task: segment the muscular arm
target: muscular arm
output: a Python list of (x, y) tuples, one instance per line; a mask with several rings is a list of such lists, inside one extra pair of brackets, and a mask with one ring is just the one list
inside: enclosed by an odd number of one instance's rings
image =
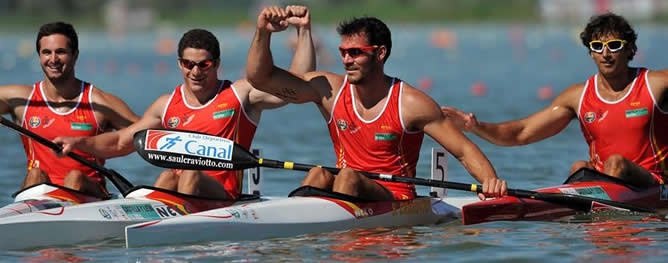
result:
[[(297, 33), (297, 46), (290, 68), (290, 72), (298, 75), (302, 75), (308, 72), (314, 71), (316, 67), (316, 61), (315, 50), (312, 38), (310, 24), (310, 16), (307, 9), (299, 6), (290, 6), (286, 8), (292, 12), (299, 12), (300, 17), (293, 17), (289, 22), (295, 26)], [(250, 104), (253, 105), (254, 110), (260, 110), (277, 108), (286, 104), (286, 101), (276, 96), (254, 88), (247, 82), (243, 82), (238, 85), (243, 85), (248, 84), (250, 88), (249, 97)]]
[(161, 120), (162, 112), (170, 95), (163, 95), (150, 106), (142, 117), (138, 121), (127, 127), (122, 129), (90, 137), (58, 137), (53, 141), (63, 145), (63, 152), (68, 152), (76, 149), (104, 159), (126, 155), (134, 151), (133, 137), (135, 133), (141, 130), (151, 128), (157, 128), (161, 127)]
[(321, 96), (317, 86), (313, 85), (312, 81), (307, 81), (305, 76), (293, 74), (275, 66), (270, 48), (270, 41), (272, 32), (276, 32), (282, 30), (276, 16), (270, 8), (265, 8), (258, 17), (258, 26), (249, 51), (246, 70), (248, 82), (255, 88), (271, 94), (291, 103), (300, 103), (313, 102), (320, 103)]
[(663, 111), (668, 111), (668, 70), (661, 70), (657, 71), (650, 71), (648, 77), (650, 86), (652, 90), (652, 93), (657, 103)]
[(15, 119), (19, 117), (23, 112), (17, 112), (17, 108), (21, 106), (25, 106), (28, 98), (32, 89), (30, 86), (20, 85), (7, 85), (3, 86), (0, 86), (0, 114), (10, 114)]
[(139, 118), (129, 107), (123, 100), (109, 93), (104, 92), (98, 89), (93, 94), (93, 101), (96, 105), (92, 106), (102, 114), (106, 124), (113, 128), (118, 130), (127, 127), (133, 123), (137, 122)]
[(539, 141), (552, 136), (563, 130), (569, 123), (572, 119), (577, 117), (577, 106), (584, 86), (580, 84), (571, 87), (563, 92), (553, 101), (551, 105), (525, 118), (501, 123), (487, 123), (481, 122), (471, 128), (472, 132), (488, 141), (498, 145), (507, 146), (524, 145)]
[(411, 87), (405, 87), (404, 94), (402, 98), (403, 105), (411, 105), (402, 108), (402, 115), (408, 128), (415, 130), (422, 130), (436, 141), (455, 157), (474, 178), (483, 184), (483, 194), (490, 196), (506, 195), (506, 182), (499, 180), (491, 163), (478, 147), (471, 141), (447, 118), (443, 115), (438, 106), (433, 100), (423, 93)]

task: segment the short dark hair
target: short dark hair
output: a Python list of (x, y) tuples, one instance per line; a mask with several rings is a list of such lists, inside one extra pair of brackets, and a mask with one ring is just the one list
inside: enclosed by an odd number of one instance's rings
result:
[(340, 36), (348, 36), (361, 33), (363, 32), (367, 37), (370, 45), (377, 45), (379, 46), (384, 45), (388, 51), (383, 62), (387, 61), (391, 53), (392, 44), (391, 33), (387, 25), (380, 20), (374, 17), (362, 17), (360, 18), (353, 18), (347, 21), (343, 21), (338, 25), (337, 30)]
[(636, 42), (637, 38), (637, 35), (629, 23), (624, 17), (609, 12), (607, 13), (591, 17), (589, 22), (581, 33), (580, 37), (583, 44), (589, 51), (589, 44), (593, 39), (595, 37), (600, 37), (609, 34), (617, 35), (626, 41), (626, 46), (631, 48), (632, 52), (628, 60), (632, 60), (637, 50)]
[(186, 48), (190, 48), (203, 49), (208, 51), (212, 55), (212, 59), (218, 59), (220, 56), (220, 50), (219, 43), (216, 37), (210, 32), (206, 30), (202, 29), (193, 29), (184, 33), (178, 44), (178, 54), (179, 58), (182, 58), (183, 52)]
[(78, 37), (74, 27), (70, 24), (63, 22), (54, 22), (42, 25), (39, 30), (36, 40), (36, 51), (39, 53), (41, 47), (40, 42), (41, 38), (55, 34), (62, 34), (68, 38), (68, 47), (72, 50), (73, 54), (78, 54)]

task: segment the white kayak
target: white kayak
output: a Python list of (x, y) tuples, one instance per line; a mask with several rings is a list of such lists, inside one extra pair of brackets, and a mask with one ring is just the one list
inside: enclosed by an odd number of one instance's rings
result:
[(98, 201), (103, 200), (94, 196), (90, 196), (78, 191), (60, 186), (46, 183), (41, 184), (37, 184), (21, 190), (11, 196), (15, 198), (14, 202), (0, 208), (0, 218), (28, 213), (48, 209), (68, 206)]
[(228, 206), (235, 204), (259, 201), (259, 196), (245, 195), (238, 201), (223, 200), (200, 198), (147, 186), (140, 186), (132, 189), (124, 199), (114, 199), (71, 206), (62, 206), (30, 213), (22, 214), (0, 218), (0, 232), (6, 237), (0, 239), (0, 250), (12, 250), (56, 246), (65, 246), (90, 241), (97, 241), (116, 238), (122, 238), (125, 226), (142, 222), (181, 216), (210, 209)]
[(413, 200), (368, 202), (347, 201), (323, 196), (293, 196), (288, 198), (239, 205), (197, 213), (179, 217), (137, 224), (125, 227), (126, 247), (132, 247), (228, 240), (254, 240), (294, 236), (305, 234), (364, 228), (410, 226), (439, 224), (461, 219), (461, 206), (478, 201), (476, 197), (454, 198), (419, 197)]

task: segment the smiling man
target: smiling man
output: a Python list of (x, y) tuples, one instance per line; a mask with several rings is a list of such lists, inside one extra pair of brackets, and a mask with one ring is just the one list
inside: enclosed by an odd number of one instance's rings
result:
[(633, 58), (637, 50), (636, 42), (637, 34), (623, 17), (610, 13), (592, 17), (580, 37), (583, 44), (587, 49), (599, 72), (583, 83), (576, 84), (565, 90), (546, 108), (526, 118), (502, 123), (489, 123), (479, 122), (472, 113), (465, 113), (453, 108), (443, 107), (443, 111), (454, 119), (460, 128), (469, 131), (497, 145), (510, 146), (529, 144), (552, 136), (563, 130), (574, 117), (578, 119), (584, 136), (590, 148), (590, 161), (576, 161), (572, 166), (571, 173), (582, 167), (594, 168), (604, 173), (624, 180), (634, 185), (642, 187), (666, 182), (668, 174), (668, 102), (666, 96), (668, 84), (668, 70), (650, 71), (645, 68), (633, 68), (628, 65)]
[(326, 121), (337, 158), (337, 167), (344, 168), (335, 176), (325, 169), (313, 168), (301, 184), (369, 200), (396, 200), (411, 199), (416, 196), (415, 185), (370, 179), (362, 175), (362, 171), (408, 177), (415, 177), (421, 145), (425, 133), (429, 135), (455, 156), (475, 179), (483, 183), (483, 192), (479, 198), (501, 196), (507, 193), (506, 182), (498, 178), (492, 166), (480, 149), (449, 122), (440, 111), (438, 106), (430, 97), (401, 80), (384, 74), (384, 66), (390, 55), (392, 46), (391, 34), (387, 25), (375, 17), (363, 17), (341, 23), (337, 30), (341, 37), (340, 55), (345, 74), (341, 75), (328, 72), (311, 72), (304, 74), (294, 74), (274, 66), (270, 46), (271, 33), (284, 30), (289, 15), (280, 10), (264, 9), (258, 18), (256, 31), (249, 53), (247, 67), (248, 80), (258, 88), (282, 98), (291, 103), (301, 103), (312, 102), (317, 106)]
[[(219, 41), (211, 32), (201, 29), (194, 29), (185, 33), (179, 41), (177, 63), (182, 74), (184, 82), (171, 93), (162, 95), (150, 106), (139, 121), (125, 129), (88, 138), (76, 137), (60, 137), (55, 139), (55, 143), (62, 143), (64, 152), (76, 149), (99, 157), (108, 158), (126, 155), (134, 151), (133, 136), (138, 131), (151, 128), (166, 128), (200, 132), (232, 140), (247, 149), (250, 147), (263, 110), (275, 108), (285, 105), (283, 100), (255, 88), (244, 79), (233, 81), (218, 79), (217, 72), (221, 65)], [(204, 171), (168, 169), (161, 173), (155, 183), (156, 187), (180, 192), (186, 194), (222, 199), (237, 199), (241, 193), (241, 178), (244, 171)], [(315, 57), (310, 30), (310, 16), (307, 8), (302, 6), (289, 6), (284, 9), (271, 7), (290, 14), (290, 20), (285, 24), (297, 27), (298, 43), (291, 67), (296, 72), (306, 72), (315, 69)]]
[[(111, 129), (120, 129), (128, 126), (138, 119), (125, 103), (116, 96), (104, 92), (90, 83), (77, 79), (75, 75), (75, 67), (79, 54), (77, 33), (71, 24), (56, 22), (42, 25), (36, 38), (36, 48), (45, 78), (32, 86), (14, 85), (0, 87), (0, 114), (9, 113), (14, 121), (28, 130), (50, 140), (62, 135), (77, 136), (93, 136)], [(100, 197), (108, 197), (104, 182), (104, 177), (91, 168), (69, 158), (60, 158), (49, 148), (23, 135), (22, 140), (28, 160), (28, 172), (21, 188), (41, 183), (52, 183)], [(103, 163), (104, 159), (95, 159), (92, 155), (82, 154), (87, 159)]]

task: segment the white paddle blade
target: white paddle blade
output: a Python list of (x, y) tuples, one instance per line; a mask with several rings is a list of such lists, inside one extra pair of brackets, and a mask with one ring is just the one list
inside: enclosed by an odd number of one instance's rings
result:
[(235, 170), (235, 166), (232, 161), (233, 153), (236, 147), (233, 141), (224, 138), (198, 133), (172, 130), (154, 129), (148, 129), (136, 133), (134, 137), (135, 147), (140, 156), (150, 163), (160, 167), (168, 168), (192, 170)]

